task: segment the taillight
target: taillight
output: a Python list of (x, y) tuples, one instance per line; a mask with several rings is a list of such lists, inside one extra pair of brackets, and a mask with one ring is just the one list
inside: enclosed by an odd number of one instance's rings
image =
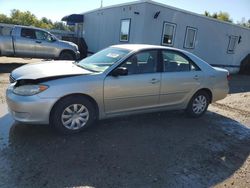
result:
[(231, 76), (229, 72), (227, 74), (227, 80), (230, 81), (231, 80)]

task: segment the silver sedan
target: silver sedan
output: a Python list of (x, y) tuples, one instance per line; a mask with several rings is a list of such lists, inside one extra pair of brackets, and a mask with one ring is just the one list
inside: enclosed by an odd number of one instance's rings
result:
[(229, 74), (227, 70), (212, 67), (206, 62), (189, 52), (173, 48), (159, 46), (145, 45), (136, 45), (128, 44), (126, 45), (117, 45), (109, 47), (79, 62), (60, 61), (36, 63), (23, 66), (13, 71), (10, 76), (11, 83), (6, 92), (6, 96), (9, 109), (15, 120), (26, 123), (39, 124), (50, 124), (63, 133), (75, 133), (83, 130), (93, 124), (95, 120), (124, 115), (166, 110), (185, 110), (190, 117), (201, 117), (206, 111), (209, 104), (226, 97), (228, 92), (228, 79)]

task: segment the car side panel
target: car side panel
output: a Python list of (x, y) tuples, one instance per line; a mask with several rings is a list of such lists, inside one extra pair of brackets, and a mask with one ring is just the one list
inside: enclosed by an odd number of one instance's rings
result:
[(176, 106), (185, 106), (185, 105), (198, 88), (200, 88), (202, 84), (204, 77), (203, 72), (201, 71), (189, 71), (185, 72), (166, 72), (162, 73), (162, 80), (160, 92), (160, 105), (163, 106), (173, 106), (173, 108)]
[(15, 54), (20, 57), (35, 57), (35, 39), (29, 39), (22, 37), (14, 37), (13, 39), (15, 50)]
[[(128, 111), (141, 109), (153, 107), (158, 105), (159, 98), (160, 80), (160, 73), (149, 73), (147, 74), (139, 74), (123, 76), (116, 77), (110, 76), (106, 77), (104, 84), (104, 97), (105, 113), (115, 113), (123, 111)], [(152, 82), (153, 79), (156, 82)]]
[(212, 102), (214, 102), (218, 100), (220, 100), (226, 97), (229, 92), (229, 86), (227, 78), (228, 71), (224, 70), (226, 71), (221, 70), (222, 71), (218, 70), (214, 71), (214, 82), (212, 86), (213, 90), (213, 97)]
[(12, 36), (0, 36), (0, 55), (11, 56), (15, 55), (14, 54), (13, 46), (12, 41)]
[[(43, 99), (50, 98), (56, 98), (56, 102), (57, 101), (66, 96), (71, 95), (77, 94), (89, 96), (90, 97), (97, 103), (99, 111), (99, 118), (101, 119), (105, 116), (104, 112), (103, 97), (103, 83), (104, 75), (100, 74), (101, 75), (83, 75), (65, 78), (49, 81), (43, 83), (50, 86), (50, 88), (39, 94), (38, 95), (39, 97)], [(50, 111), (53, 106), (52, 105), (49, 109), (49, 111)]]
[(36, 43), (35, 48), (36, 53), (36, 57), (41, 58), (53, 58), (57, 56), (55, 55), (57, 52), (58, 51), (57, 46), (55, 42), (50, 42), (43, 40), (37, 40), (38, 43)]

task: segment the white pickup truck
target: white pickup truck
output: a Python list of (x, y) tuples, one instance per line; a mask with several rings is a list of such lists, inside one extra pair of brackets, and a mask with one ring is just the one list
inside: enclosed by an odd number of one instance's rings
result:
[(80, 53), (77, 45), (71, 42), (59, 40), (52, 34), (45, 30), (33, 27), (21, 26), (14, 26), (10, 34), (11, 35), (3, 36), (5, 35), (0, 36), (0, 56), (18, 57), (39, 58), (54, 59), (71, 60), (75, 60), (80, 57)]

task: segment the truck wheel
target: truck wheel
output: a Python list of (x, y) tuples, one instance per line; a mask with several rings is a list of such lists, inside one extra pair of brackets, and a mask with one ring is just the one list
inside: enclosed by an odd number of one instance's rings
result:
[(207, 110), (209, 103), (209, 95), (204, 91), (200, 91), (196, 93), (191, 99), (186, 110), (187, 114), (191, 117), (197, 118), (203, 115)]
[(96, 114), (94, 106), (87, 98), (79, 96), (70, 96), (60, 100), (53, 109), (50, 118), (50, 122), (53, 127), (54, 127), (59, 131), (64, 134), (70, 134), (77, 133), (84, 130), (85, 129), (93, 124), (96, 118)]
[(62, 60), (75, 60), (75, 58), (73, 54), (69, 52), (62, 52), (60, 55), (59, 59)]

